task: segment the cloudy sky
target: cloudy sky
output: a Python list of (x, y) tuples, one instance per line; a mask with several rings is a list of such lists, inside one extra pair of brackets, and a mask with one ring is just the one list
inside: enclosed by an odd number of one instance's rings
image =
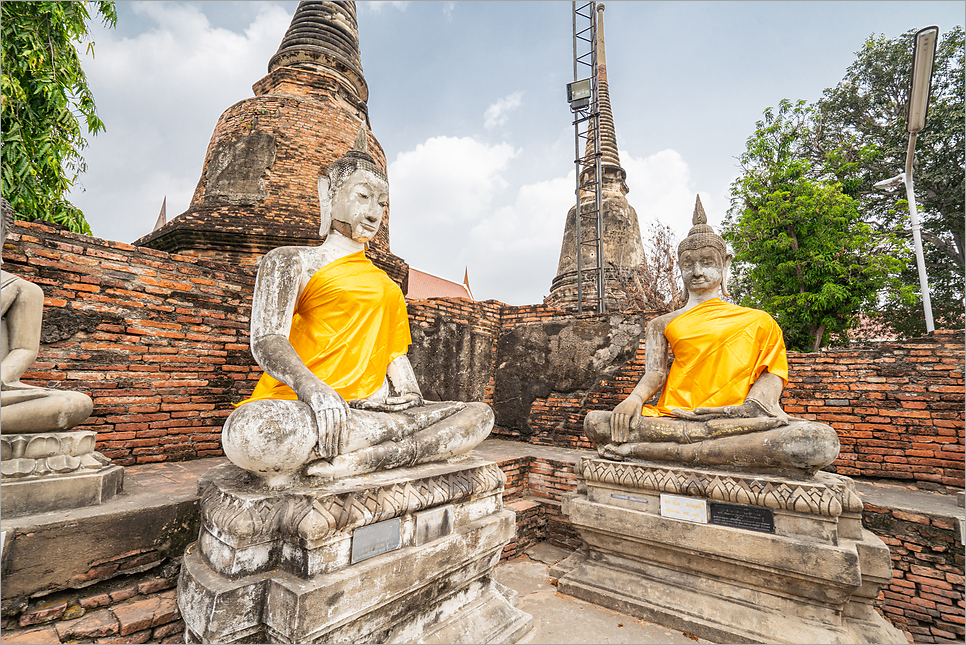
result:
[[(373, 131), (389, 159), (393, 251), (416, 268), (459, 282), (467, 268), (475, 297), (516, 304), (541, 303), (555, 274), (565, 217), (574, 199), (573, 122), (565, 97), (565, 84), (573, 79), (571, 2), (358, 2), (358, 16), (363, 67), (370, 91), (368, 104)], [(614, 2), (606, 2), (605, 23), (608, 76), (622, 164), (628, 174), (629, 200), (639, 214), (645, 243), (654, 222), (668, 224), (680, 238), (687, 233), (695, 195), (699, 193), (712, 224), (718, 225), (728, 208), (729, 185), (738, 174), (737, 159), (762, 112), (785, 98), (813, 101), (842, 78), (867, 36), (883, 34), (893, 39), (908, 30), (937, 23), (942, 33), (963, 22), (962, 2)], [(93, 138), (84, 154), (89, 167), (70, 197), (85, 213), (95, 236), (128, 243), (151, 231), (165, 196), (169, 219), (187, 209), (215, 123), (223, 110), (252, 95), (251, 85), (264, 75), (297, 6), (296, 2), (121, 2), (116, 30), (93, 27), (94, 55), (83, 60), (106, 131)]]

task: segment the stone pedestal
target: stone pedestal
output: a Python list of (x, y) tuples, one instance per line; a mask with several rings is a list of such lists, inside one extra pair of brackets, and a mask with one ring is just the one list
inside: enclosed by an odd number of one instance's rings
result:
[(0, 512), (7, 518), (101, 504), (115, 496), (123, 487), (123, 468), (113, 464), (94, 449), (96, 433), (91, 430), (0, 435), (0, 481), (2, 488), (0, 499)]
[(721, 471), (583, 458), (574, 468), (581, 480), (577, 491), (564, 501), (564, 509), (586, 546), (550, 571), (563, 593), (719, 643), (906, 643), (905, 637), (873, 608), (880, 587), (891, 579), (891, 559), (886, 545), (861, 525), (862, 504), (849, 478), (822, 472), (807, 481)]
[(404, 642), (473, 643), (514, 642), (531, 629), (532, 617), (514, 608), (515, 594), (489, 577), (515, 530), (514, 513), (502, 507), (504, 475), (495, 464), (467, 456), (447, 462), (348, 478), (317, 486), (308, 483), (281, 491), (269, 491), (246, 472), (229, 463), (212, 469), (199, 480), (202, 523), (199, 540), (185, 551), (177, 598), (186, 627), (186, 641), (231, 643)]

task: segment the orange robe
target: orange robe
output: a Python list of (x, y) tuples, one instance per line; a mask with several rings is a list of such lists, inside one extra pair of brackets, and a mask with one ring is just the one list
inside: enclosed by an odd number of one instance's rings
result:
[(698, 407), (715, 407), (742, 404), (755, 381), (765, 369), (788, 383), (788, 363), (781, 329), (770, 315), (762, 311), (729, 304), (716, 298), (701, 303), (669, 322), (664, 333), (675, 356), (657, 406), (647, 405), (642, 408), (642, 417), (673, 416), (671, 409), (693, 410)]
[[(411, 338), (405, 299), (398, 285), (366, 258), (363, 250), (334, 261), (318, 270), (308, 282), (297, 303), (289, 339), (300, 358), (316, 376), (335, 390), (346, 400), (365, 398), (375, 393), (383, 384), (388, 366), (396, 358), (407, 353)], [(287, 385), (264, 372), (251, 396), (241, 404), (262, 399), (297, 399), (296, 393)]]

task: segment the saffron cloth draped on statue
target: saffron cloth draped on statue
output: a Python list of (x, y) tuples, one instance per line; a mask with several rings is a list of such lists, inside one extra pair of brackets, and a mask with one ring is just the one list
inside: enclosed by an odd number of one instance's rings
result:
[[(405, 300), (399, 287), (382, 271), (378, 269), (360, 251), (327, 264), (314, 274), (307, 284), (297, 303), (289, 339), (296, 352), (312, 373), (335, 390), (346, 400), (365, 398), (375, 393), (384, 382), (388, 365), (398, 357), (407, 353), (411, 338)], [(297, 399), (295, 391), (264, 372), (251, 396), (241, 404), (262, 399)]]
[(698, 305), (674, 319), (666, 326), (665, 335), (675, 356), (657, 406), (645, 405), (642, 409), (642, 417), (673, 416), (672, 409), (692, 410), (699, 407), (716, 407), (742, 404), (755, 381), (765, 369), (788, 383), (788, 366), (785, 346), (779, 325), (765, 312), (729, 304), (715, 297)]

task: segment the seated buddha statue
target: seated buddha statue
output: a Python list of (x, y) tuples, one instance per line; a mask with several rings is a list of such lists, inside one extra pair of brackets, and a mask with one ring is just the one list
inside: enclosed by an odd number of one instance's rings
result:
[[(685, 306), (649, 321), (646, 331), (645, 373), (633, 390), (613, 411), (592, 411), (585, 416), (584, 429), (602, 457), (616, 460), (637, 459), (694, 466), (724, 467), (752, 471), (810, 475), (836, 459), (840, 445), (834, 429), (818, 422), (788, 417), (778, 402), (788, 379), (788, 363), (781, 329), (768, 313), (723, 302), (731, 260), (724, 241), (709, 225), (698, 197), (689, 234), (678, 246), (678, 264), (688, 295)], [(659, 392), (659, 397), (654, 405), (645, 403)], [(669, 351), (673, 352), (673, 362), (668, 370)]]
[[(0, 405), (2, 412), (0, 431), (3, 435), (67, 431), (87, 419), (93, 408), (93, 401), (84, 393), (31, 386), (19, 381), (38, 356), (43, 314), (44, 295), (41, 287), (0, 269), (0, 300), (2, 304), (2, 331), (0, 343)], [(2, 228), (0, 245), (5, 243), (14, 219), (14, 211), (5, 198), (2, 202)]]
[(352, 150), (329, 166), (319, 179), (322, 245), (314, 247), (283, 247), (272, 250), (261, 260), (254, 289), (251, 322), (251, 350), (264, 372), (251, 395), (227, 419), (222, 432), (223, 450), (233, 463), (263, 478), (270, 487), (290, 486), (300, 474), (325, 480), (442, 460), (468, 452), (487, 436), (493, 424), (493, 413), (485, 403), (424, 402), (407, 354), (411, 339), (406, 304), (399, 286), (367, 259), (363, 248), (379, 229), (388, 200), (388, 180), (366, 150), (366, 131), (361, 129)]

